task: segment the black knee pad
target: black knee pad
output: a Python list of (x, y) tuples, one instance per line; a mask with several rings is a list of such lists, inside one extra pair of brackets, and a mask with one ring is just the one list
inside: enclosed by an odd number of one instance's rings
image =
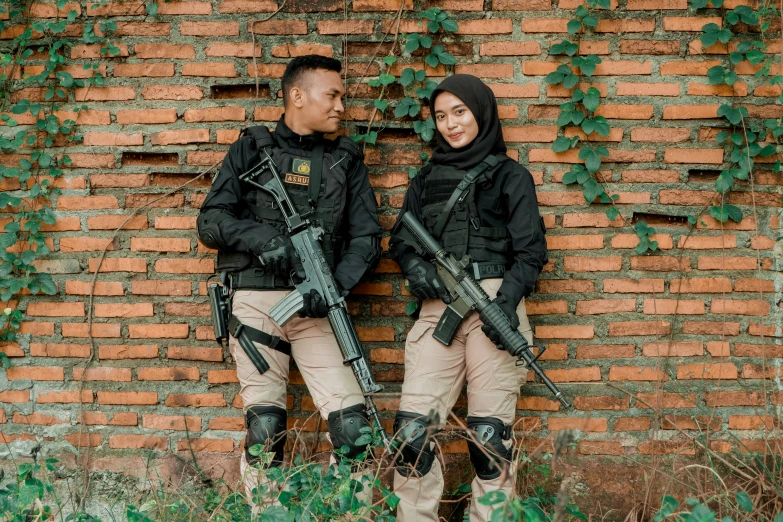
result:
[(503, 468), (509, 465), (512, 454), (512, 448), (506, 448), (502, 441), (511, 439), (511, 426), (505, 425), (500, 419), (489, 417), (467, 417), (467, 425), (475, 439), (468, 439), (468, 446), (470, 459), (478, 477), (485, 480), (493, 479), (500, 476)]
[(418, 477), (426, 475), (430, 470), (435, 459), (435, 445), (431, 438), (436, 431), (436, 425), (429, 416), (399, 410), (395, 418), (394, 425), (395, 439), (398, 445), (398, 452), (395, 462), (397, 471), (402, 475), (407, 477), (411, 476)]
[(245, 454), (247, 462), (252, 464), (260, 461), (259, 457), (253, 456), (249, 453), (249, 448), (259, 444), (265, 446), (265, 451), (275, 453), (270, 466), (277, 467), (282, 465), (284, 458), (284, 451), (287, 429), (287, 413), (285, 409), (275, 406), (251, 406), (246, 413), (246, 424), (247, 432), (245, 442)]
[(328, 415), (327, 424), (333, 446), (336, 450), (348, 445), (349, 449), (348, 452), (341, 454), (343, 458), (355, 459), (367, 449), (367, 444), (363, 445), (357, 445), (356, 441), (366, 434), (360, 430), (363, 428), (370, 428), (371, 426), (367, 416), (366, 409), (364, 404), (358, 404), (341, 410), (333, 411)]

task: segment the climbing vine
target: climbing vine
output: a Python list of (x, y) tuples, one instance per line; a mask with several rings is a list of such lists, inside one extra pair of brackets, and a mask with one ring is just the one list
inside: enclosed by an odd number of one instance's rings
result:
[[(700, 41), (704, 48), (719, 44), (727, 46), (728, 56), (725, 64), (713, 66), (707, 72), (709, 84), (715, 86), (727, 85), (735, 92), (739, 72), (751, 70), (758, 83), (779, 88), (783, 81), (780, 71), (773, 72), (774, 55), (768, 53), (766, 34), (774, 20), (779, 20), (780, 13), (774, 4), (767, 2), (759, 5), (758, 9), (743, 5), (723, 12), (723, 24), (710, 23), (703, 26)], [(717, 114), (729, 127), (715, 134), (715, 141), (726, 148), (729, 166), (720, 172), (714, 186), (716, 193), (720, 196), (709, 206), (708, 213), (721, 224), (730, 220), (738, 223), (743, 217), (741, 208), (725, 201), (736, 180), (748, 181), (752, 175), (757, 158), (766, 158), (776, 155), (778, 139), (783, 133), (783, 123), (782, 119), (769, 118), (762, 122), (749, 119), (749, 112), (747, 107), (734, 103), (724, 103), (719, 106)], [(724, 0), (691, 0), (691, 6), (697, 10), (708, 7), (721, 8)], [(777, 173), (781, 171), (781, 163), (778, 159), (772, 170)], [(692, 225), (697, 222), (698, 216), (688, 216)], [(777, 99), (783, 103), (783, 93)]]
[[(451, 66), (456, 65), (456, 58), (446, 50), (444, 45), (435, 42), (435, 38), (452, 34), (458, 30), (458, 23), (446, 12), (436, 7), (419, 13), (423, 20), (418, 24), (426, 27), (427, 33), (400, 33), (392, 44), (389, 54), (383, 58), (384, 71), (378, 77), (369, 80), (368, 85), (381, 89), (378, 98), (374, 100), (374, 108), (379, 112), (382, 127), (387, 123), (389, 109), (393, 107), (393, 117), (414, 119), (411, 127), (425, 145), (434, 138), (435, 124), (431, 116), (421, 119), (422, 107), (428, 104), (431, 94), (438, 84), (427, 77), (426, 66), (434, 68), (440, 65)], [(423, 67), (417, 70), (412, 67), (405, 67), (398, 77), (391, 73), (391, 68), (401, 59), (410, 60), (413, 54), (420, 50), (425, 53)], [(376, 144), (378, 132), (371, 129), (375, 119), (374, 112), (365, 133), (353, 135), (353, 139), (370, 144)], [(388, 96), (388, 87), (396, 83), (401, 86), (405, 96), (392, 106)], [(408, 173), (412, 179), (416, 174), (416, 168), (411, 168)], [(420, 158), (425, 162), (428, 158), (427, 152), (422, 152)], [(399, 48), (399, 53), (394, 52)]]
[[(10, 301), (22, 293), (54, 295), (58, 289), (49, 274), (38, 270), (35, 263), (52, 252), (43, 231), (56, 222), (50, 203), (59, 192), (55, 182), (72, 163), (69, 155), (52, 150), (81, 141), (76, 129), (79, 112), (86, 109), (87, 105), (79, 104), (65, 108), (75, 89), (103, 85), (104, 77), (99, 71), (100, 64), (94, 61), (83, 65), (85, 79), (78, 78), (67, 70), (72, 48), (79, 44), (100, 46), (100, 56), (117, 56), (120, 50), (108, 42), (107, 37), (96, 34), (93, 23), (86, 20), (86, 11), (106, 5), (107, 0), (89, 5), (80, 5), (80, 11), (73, 9), (60, 17), (66, 6), (66, 0), (57, 0), (58, 16), (51, 20), (30, 20), (28, 3), (18, 0), (7, 0), (0, 8), (0, 13), (8, 14), (8, 21), (0, 21), (0, 31), (16, 27), (21, 33), (0, 50), (0, 102), (4, 111), (0, 117), (6, 126), (17, 130), (0, 136), (0, 150), (10, 157), (18, 157), (14, 164), (0, 164), (0, 175), (6, 190), (0, 193), (0, 208), (12, 214), (0, 234), (0, 298), (6, 305), (0, 317), (0, 341), (14, 341), (24, 316)], [(81, 17), (85, 20), (81, 37), (66, 37), (66, 29)], [(97, 23), (100, 35), (110, 35), (116, 28), (116, 21), (105, 20)], [(75, 113), (75, 119), (69, 116), (69, 112)]]

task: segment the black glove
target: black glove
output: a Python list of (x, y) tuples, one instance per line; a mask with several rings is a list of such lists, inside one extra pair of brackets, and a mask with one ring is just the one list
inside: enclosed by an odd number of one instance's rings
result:
[(322, 318), (328, 316), (328, 306), (326, 301), (317, 290), (313, 289), (308, 293), (303, 294), (303, 308), (299, 313), (299, 317)]
[(291, 270), (295, 271), (298, 277), (303, 277), (303, 266), (290, 239), (282, 234), (274, 237), (265, 244), (259, 257), (262, 263), (267, 270), (276, 275), (282, 277), (289, 277)]
[[(497, 304), (499, 307), (509, 319), (512, 329), (517, 330), (520, 325), (520, 321), (516, 311), (518, 304), (509, 299), (506, 295), (499, 294), (493, 301), (493, 303)], [(501, 339), (499, 333), (489, 325), (483, 325), (481, 328), (485, 334), (496, 346), (500, 350), (505, 350), (505, 347), (501, 343)]]
[(451, 304), (451, 297), (444, 284), (440, 278), (434, 265), (415, 255), (411, 255), (402, 262), (401, 268), (408, 281), (408, 287), (411, 293), (419, 299), (440, 298), (445, 304)]

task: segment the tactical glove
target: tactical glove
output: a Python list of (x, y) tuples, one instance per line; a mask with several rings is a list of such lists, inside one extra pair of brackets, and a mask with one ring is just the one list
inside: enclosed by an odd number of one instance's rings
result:
[[(516, 311), (518, 304), (509, 299), (506, 295), (499, 294), (493, 301), (504, 313), (509, 319), (512, 329), (517, 330), (520, 325), (520, 321)], [(489, 325), (483, 325), (481, 328), (487, 337), (496, 345), (499, 350), (505, 350), (505, 347), (501, 343), (501, 338), (498, 332)]]
[(434, 265), (415, 255), (411, 255), (402, 261), (401, 268), (403, 273), (408, 281), (408, 288), (413, 295), (420, 299), (439, 298), (446, 304), (450, 304), (452, 300), (450, 295), (444, 284), (440, 278)]
[(289, 277), (291, 270), (295, 271), (298, 277), (303, 277), (303, 266), (290, 239), (282, 234), (274, 237), (265, 244), (259, 257), (263, 265), (269, 272), (281, 277)]

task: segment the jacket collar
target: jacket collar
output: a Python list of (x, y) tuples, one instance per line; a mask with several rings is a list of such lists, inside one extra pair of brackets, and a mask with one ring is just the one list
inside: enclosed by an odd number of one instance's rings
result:
[(284, 148), (292, 148), (308, 150), (313, 149), (316, 143), (324, 140), (324, 133), (316, 133), (305, 135), (301, 135), (296, 133), (287, 126), (284, 120), (284, 114), (279, 120), (275, 129), (274, 135), (279, 145)]

